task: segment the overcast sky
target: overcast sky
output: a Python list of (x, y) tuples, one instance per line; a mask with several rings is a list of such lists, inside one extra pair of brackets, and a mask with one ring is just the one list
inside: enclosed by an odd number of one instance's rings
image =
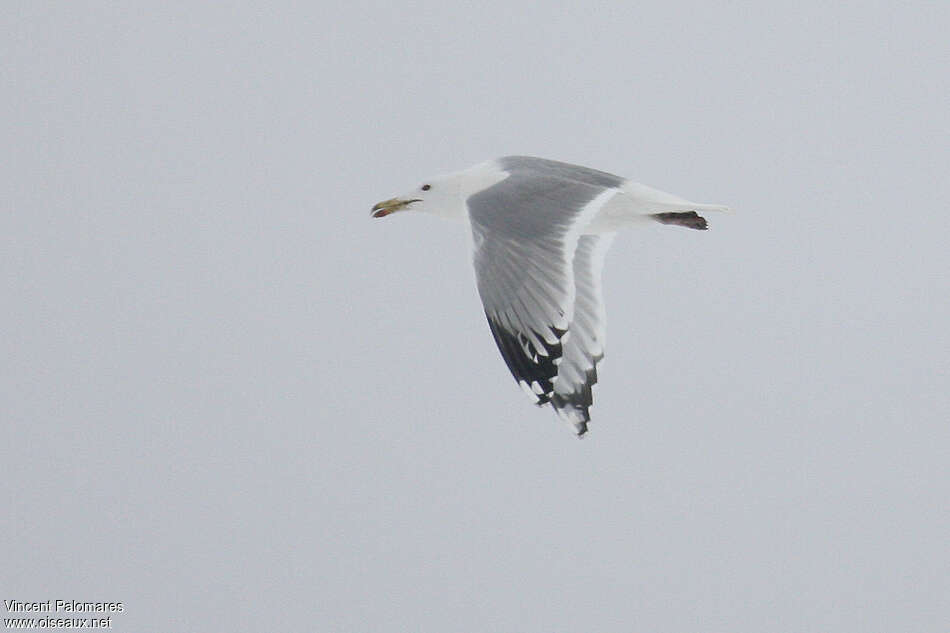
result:
[[(172, 3), (6, 2), (0, 10), (0, 236), (1, 598), (124, 602), (115, 631), (590, 631), (713, 632), (936, 631), (950, 622), (950, 210), (949, 4), (934, 3), (530, 3), (507, 0), (462, 7), (462, 3)], [(619, 235), (604, 267), (609, 339), (588, 436), (580, 442), (550, 409), (533, 408), (512, 379), (492, 341), (474, 286), (463, 225), (409, 213), (371, 221), (369, 207), (432, 176), (505, 154), (530, 154), (596, 167), (696, 200), (731, 205), (734, 216), (712, 216), (706, 233), (659, 226)]]

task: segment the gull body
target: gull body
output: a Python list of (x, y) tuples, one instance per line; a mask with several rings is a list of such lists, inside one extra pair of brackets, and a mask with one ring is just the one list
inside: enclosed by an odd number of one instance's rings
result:
[(515, 379), (538, 406), (550, 404), (561, 418), (571, 423), (579, 437), (587, 431), (592, 401), (591, 387), (597, 382), (597, 364), (603, 357), (605, 319), (600, 280), (604, 257), (617, 230), (654, 221), (705, 231), (707, 224), (700, 212), (729, 210), (723, 206), (694, 202), (599, 170), (534, 157), (510, 156), (481, 163), (467, 169), (426, 180), (407, 193), (374, 205), (373, 218), (403, 211), (421, 212), (468, 222), (472, 230), (473, 258), (478, 289), (494, 339)]

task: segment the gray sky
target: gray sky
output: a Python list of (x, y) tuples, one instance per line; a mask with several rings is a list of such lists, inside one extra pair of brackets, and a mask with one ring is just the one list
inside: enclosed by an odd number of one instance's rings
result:
[[(515, 631), (935, 631), (950, 621), (950, 364), (948, 44), (947, 3), (808, 3), (804, 6), (617, 2), (571, 6), (505, 1), (464, 8), (445, 2), (220, 5), (6, 2), (0, 12), (0, 157), (0, 376), (2, 599), (123, 601), (114, 630)], [(712, 218), (708, 233), (659, 226), (619, 236), (607, 259), (608, 347), (586, 440), (521, 395), (494, 346), (473, 285), (463, 226), (428, 217), (369, 218), (369, 206), (443, 172), (514, 152), (538, 155), (611, 171), (694, 200), (730, 204), (737, 214)]]

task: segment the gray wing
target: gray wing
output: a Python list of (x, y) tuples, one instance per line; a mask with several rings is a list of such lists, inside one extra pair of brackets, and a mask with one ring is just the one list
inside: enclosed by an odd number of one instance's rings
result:
[(550, 402), (555, 394), (555, 381), (564, 351), (565, 337), (574, 314), (575, 294), (573, 261), (581, 230), (596, 210), (613, 192), (612, 182), (596, 182), (594, 177), (575, 178), (572, 166), (535, 159), (516, 158), (527, 163), (512, 164), (510, 158), (499, 161), (510, 174), (507, 179), (472, 196), (467, 201), (473, 234), (474, 260), (478, 289), (493, 336), (513, 376), (539, 405)]
[(601, 235), (584, 235), (579, 238), (573, 261), (573, 271), (576, 289), (573, 316), (569, 327), (570, 335), (563, 344), (562, 355), (551, 401), (559, 415), (573, 424), (577, 433), (582, 436), (587, 430), (587, 423), (590, 419), (589, 408), (593, 403), (591, 387), (597, 382), (597, 365), (604, 355), (606, 323), (602, 296), (601, 275), (605, 255), (613, 240), (614, 234)]

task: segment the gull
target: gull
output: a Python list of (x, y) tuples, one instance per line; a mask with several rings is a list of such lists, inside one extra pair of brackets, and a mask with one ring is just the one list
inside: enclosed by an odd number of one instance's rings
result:
[(571, 424), (578, 437), (587, 433), (593, 386), (597, 381), (597, 366), (604, 356), (605, 320), (601, 275), (605, 255), (618, 229), (656, 222), (700, 230), (707, 230), (707, 221), (699, 212), (729, 210), (721, 205), (701, 204), (598, 170), (546, 159), (526, 156), (507, 156), (427, 180), (406, 194), (373, 205), (371, 217), (380, 218), (402, 211), (422, 212), (470, 223), (476, 284), (493, 338), (515, 380), (538, 406), (552, 405), (558, 416)]

